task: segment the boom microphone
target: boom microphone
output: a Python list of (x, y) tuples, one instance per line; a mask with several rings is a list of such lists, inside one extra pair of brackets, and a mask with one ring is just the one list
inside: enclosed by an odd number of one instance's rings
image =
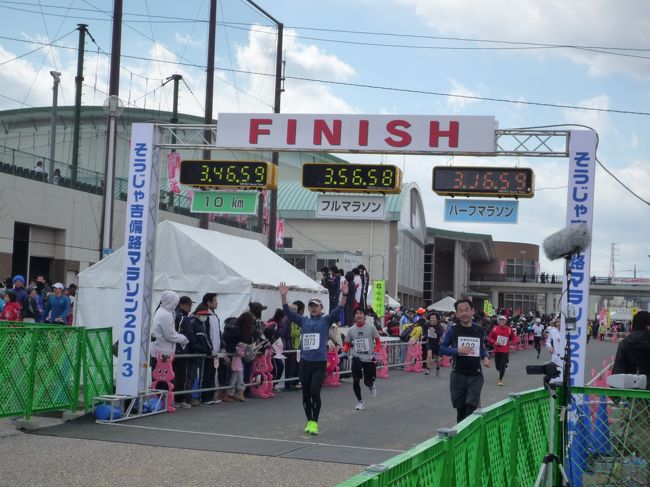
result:
[(565, 258), (571, 255), (577, 254), (589, 247), (591, 240), (591, 234), (586, 224), (582, 223), (571, 225), (547, 237), (543, 242), (543, 249), (548, 260), (555, 260), (561, 258)]

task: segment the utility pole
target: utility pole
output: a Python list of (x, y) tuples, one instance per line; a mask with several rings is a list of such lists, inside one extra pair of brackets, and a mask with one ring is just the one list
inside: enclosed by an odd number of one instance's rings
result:
[[(247, 2), (269, 19), (276, 24), (277, 28), (276, 64), (275, 71), (275, 86), (274, 113), (280, 113), (281, 104), (282, 82), (282, 61), (283, 39), (283, 24), (276, 19), (258, 5), (252, 0), (247, 0)], [(269, 223), (268, 248), (274, 251), (276, 250), (277, 216), (277, 189), (270, 190), (269, 207)], [(277, 151), (272, 152), (272, 162), (275, 166), (279, 166), (279, 155)]]
[(85, 34), (87, 31), (87, 24), (78, 24), (79, 38), (78, 47), (77, 70), (75, 81), (75, 100), (73, 120), (73, 138), (71, 168), (71, 181), (76, 183), (78, 174), (79, 151), (80, 127), (80, 118), (82, 91), (82, 84), (84, 79), (83, 74), (84, 55), (85, 45)]
[[(179, 121), (178, 116), (178, 108), (179, 86), (179, 81), (182, 80), (182, 76), (178, 74), (173, 74), (171, 78), (173, 82), (173, 100), (172, 117), (170, 122), (177, 125)], [(169, 191), (169, 207), (172, 208), (174, 207), (174, 193), (171, 191)], [(175, 129), (173, 129), (171, 135), (171, 141), (172, 145), (176, 143), (177, 138), (175, 134)], [(172, 147), (171, 152), (175, 154), (176, 149)]]
[[(213, 123), (213, 99), (216, 37), (216, 22), (217, 0), (210, 0), (209, 26), (207, 62), (206, 86), (204, 124), (209, 125)], [(203, 229), (208, 229), (208, 213), (199, 213), (199, 227)], [(207, 129), (204, 134), (206, 144), (212, 144), (211, 130)], [(203, 152), (203, 160), (211, 160), (211, 150), (205, 149)]]
[(111, 58), (109, 86), (109, 97), (104, 104), (108, 112), (108, 134), (106, 147), (104, 192), (103, 199), (103, 222), (101, 236), (100, 259), (112, 253), (112, 219), (113, 215), (114, 191), (115, 150), (116, 142), (116, 121), (120, 112), (119, 89), (119, 72), (121, 45), (122, 0), (114, 0)]
[(53, 184), (54, 170), (55, 146), (56, 144), (56, 123), (58, 100), (58, 91), (61, 73), (56, 71), (50, 71), (50, 74), (53, 78), (53, 97), (51, 113), (50, 143), (49, 154), (49, 182)]

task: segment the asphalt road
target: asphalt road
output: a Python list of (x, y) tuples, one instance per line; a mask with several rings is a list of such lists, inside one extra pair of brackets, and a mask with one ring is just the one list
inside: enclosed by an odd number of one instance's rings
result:
[[(339, 388), (324, 388), (319, 437), (309, 437), (302, 432), (305, 423), (299, 392), (284, 392), (269, 400), (250, 400), (244, 404), (222, 404), (189, 409), (111, 425), (77, 422), (49, 426), (38, 431), (38, 435), (27, 435), (14, 430), (9, 420), (0, 421), (0, 485), (141, 485), (197, 486), (206, 485), (250, 485), (256, 483), (283, 486), (301, 485), (326, 486), (333, 485), (363, 470), (366, 465), (383, 461), (435, 435), (438, 428), (455, 425), (455, 412), (451, 407), (449, 396), (449, 368), (443, 368), (440, 376), (409, 373), (391, 369), (389, 380), (378, 380), (379, 397), (372, 398), (363, 390), (368, 408), (364, 411), (356, 411), (350, 380), (345, 380)], [(486, 369), (481, 404), (488, 405), (507, 397), (509, 393), (541, 387), (541, 377), (525, 375), (525, 365), (543, 362), (549, 355), (543, 351), (539, 361), (534, 350), (512, 353), (502, 388), (497, 386), (495, 369)], [(587, 353), (587, 368), (600, 370), (616, 351), (616, 344), (591, 342)], [(54, 421), (43, 419), (45, 427)]]

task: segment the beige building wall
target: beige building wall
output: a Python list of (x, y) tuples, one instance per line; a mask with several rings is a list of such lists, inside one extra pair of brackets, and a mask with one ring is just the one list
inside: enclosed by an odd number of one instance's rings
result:
[[(53, 274), (49, 279), (69, 282), (70, 272), (76, 274), (99, 260), (102, 197), (97, 195), (6, 174), (0, 174), (0, 275), (2, 279), (11, 274), (11, 256), (13, 252), (14, 222), (18, 222), (47, 229), (54, 230), (53, 256), (40, 255), (55, 258)], [(113, 236), (113, 248), (117, 249), (123, 246), (126, 202), (116, 200), (114, 207)], [(264, 241), (260, 234), (232, 227), (211, 223), (209, 228), (230, 234)], [(173, 213), (160, 211), (158, 220), (169, 220), (193, 226), (198, 226), (198, 219)], [(44, 235), (51, 232), (31, 232), (35, 235)], [(29, 275), (28, 279), (35, 276)]]

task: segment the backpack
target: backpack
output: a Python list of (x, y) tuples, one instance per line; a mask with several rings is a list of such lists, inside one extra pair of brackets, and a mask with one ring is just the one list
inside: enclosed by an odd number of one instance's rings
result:
[(415, 326), (415, 324), (411, 324), (400, 333), (399, 337), (402, 342), (408, 342), (411, 334)]
[(222, 335), (222, 339), (226, 349), (230, 353), (234, 353), (236, 345), (239, 340), (239, 328), (238, 319), (235, 317), (230, 317), (225, 320), (224, 325), (224, 329)]

